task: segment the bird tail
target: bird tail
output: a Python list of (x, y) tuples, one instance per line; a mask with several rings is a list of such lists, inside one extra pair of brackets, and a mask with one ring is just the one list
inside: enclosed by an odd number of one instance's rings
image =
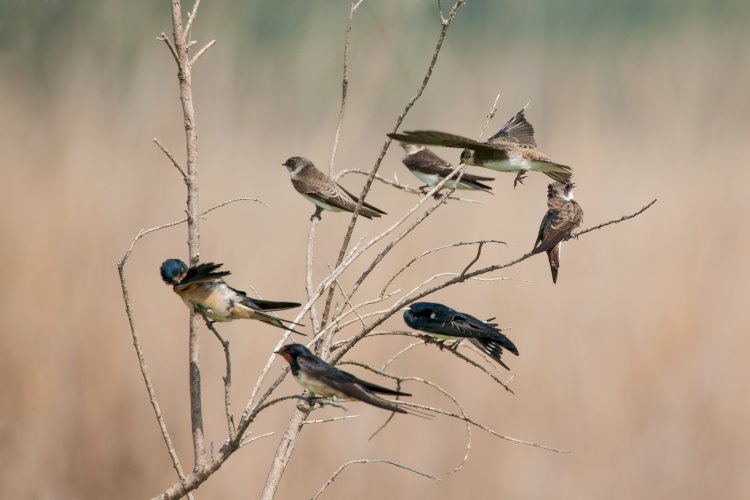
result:
[(516, 355), (518, 355), (518, 351), (515, 345), (508, 338), (501, 334), (499, 334), (499, 338), (470, 338), (469, 340), (502, 366), (506, 369), (511, 370), (502, 360), (501, 357), (503, 348)]
[(266, 311), (281, 310), (293, 308), (301, 306), (301, 304), (294, 302), (272, 301), (265, 300), (253, 298), (251, 302), (261, 310)]
[(288, 320), (287, 320), (268, 314), (259, 311), (255, 311), (253, 318), (281, 329), (285, 330), (289, 330), (293, 332), (303, 336), (307, 336), (307, 334), (301, 332), (291, 327), (291, 325), (298, 326), (305, 326), (301, 324)]
[(561, 243), (547, 251), (550, 266), (553, 282), (553, 284), (556, 284), (558, 273), (560, 263), (559, 258)]
[(380, 209), (366, 202), (364, 202), (362, 207), (360, 211), (360, 215), (369, 219), (382, 217), (380, 216), (385, 215), (387, 214)]
[(572, 168), (568, 166), (548, 161), (535, 161), (532, 170), (542, 172), (554, 180), (561, 183), (569, 182), (572, 178)]

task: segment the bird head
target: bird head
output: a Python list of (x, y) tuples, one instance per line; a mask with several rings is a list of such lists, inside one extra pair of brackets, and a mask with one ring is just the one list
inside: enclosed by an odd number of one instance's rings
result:
[(281, 355), (290, 365), (294, 361), (301, 355), (312, 355), (308, 348), (301, 344), (294, 343), (283, 346), (279, 351), (275, 351), (275, 354)]
[(404, 321), (410, 326), (414, 328), (419, 328), (418, 326), (420, 322), (429, 321), (445, 322), (444, 313), (447, 309), (446, 307), (440, 304), (425, 302), (419, 302), (411, 305), (408, 310), (404, 312)]
[(179, 283), (184, 278), (188, 271), (188, 267), (184, 262), (179, 259), (168, 259), (163, 262), (160, 268), (160, 273), (164, 282), (169, 285), (174, 285)]
[(460, 159), (460, 163), (469, 165), (476, 166), (475, 162), (474, 161), (474, 151), (469, 149), (465, 149), (461, 152)]
[(305, 168), (313, 165), (311, 161), (301, 157), (291, 157), (285, 161), (282, 165), (284, 165), (287, 169), (290, 174), (294, 174), (298, 173)]

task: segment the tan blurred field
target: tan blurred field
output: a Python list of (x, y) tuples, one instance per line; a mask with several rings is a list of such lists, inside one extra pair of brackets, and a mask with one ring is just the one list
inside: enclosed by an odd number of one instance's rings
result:
[[(464, 457), (465, 426), (448, 419), (398, 418), (371, 442), (367, 439), (388, 414), (362, 405), (347, 405), (359, 418), (305, 428), (277, 498), (309, 498), (344, 461), (363, 457), (395, 460), (441, 478), (436, 482), (381, 464), (352, 466), (337, 479), (323, 498), (701, 499), (750, 497), (750, 394), (749, 385), (750, 207), (746, 191), (750, 181), (750, 7), (746, 3), (666, 2), (660, 9), (636, 0), (628, 5), (642, 16), (638, 22), (592, 2), (572, 2), (573, 13), (557, 21), (555, 1), (507, 5), (470, 1), (451, 28), (430, 86), (404, 123), (404, 128), (436, 128), (476, 137), (497, 92), (502, 95), (493, 130), (526, 103), (541, 151), (573, 167), (586, 227), (636, 210), (655, 197), (659, 203), (636, 219), (588, 235), (567, 245), (557, 286), (552, 285), (545, 257), (539, 256), (496, 275), (511, 281), (468, 283), (429, 297), (482, 317), (496, 316), (520, 349), (520, 358), (509, 356), (515, 396), (502, 391), (474, 369), (431, 347), (410, 352), (389, 368), (396, 373), (428, 377), (461, 397), (468, 414), (503, 434), (572, 451), (564, 455), (500, 440), (473, 428), (470, 458), (462, 472), (446, 475)], [(39, 56), (33, 30), (13, 41), (3, 37), (0, 59), (0, 181), (4, 187), (0, 359), (0, 496), (7, 499), (150, 498), (176, 480), (147, 397), (127, 326), (115, 265), (139, 229), (183, 218), (185, 191), (176, 171), (150, 140), (157, 136), (181, 159), (184, 141), (173, 60), (153, 36), (169, 29), (168, 10), (104, 2), (86, 16), (79, 5)], [(305, 244), (311, 205), (293, 191), (281, 162), (296, 154), (327, 167), (338, 113), (345, 2), (322, 2), (306, 16), (295, 15), (291, 2), (243, 8), (240, 21), (233, 5), (207, 2), (194, 34), (198, 41), (219, 40), (194, 70), (195, 101), (200, 142), (201, 207), (236, 197), (258, 197), (270, 206), (239, 202), (211, 214), (201, 224), (202, 260), (223, 262), (233, 272), (228, 283), (271, 299), (303, 301)], [(355, 21), (351, 49), (350, 96), (336, 168), (371, 167), (395, 118), (420, 83), (437, 35), (436, 9), (431, 2), (365, 2)], [(162, 410), (184, 467), (192, 464), (189, 418), (186, 309), (157, 275), (164, 258), (186, 258), (186, 230), (182, 225), (149, 236), (138, 244), (127, 269), (138, 329)], [(486, 238), (503, 239), (513, 246), (487, 248), (481, 263), (507, 262), (530, 248), (545, 210), (546, 177), (533, 174), (514, 192), (511, 174), (496, 174), (495, 196), (474, 194), (486, 204), (452, 203), (434, 214), (381, 264), (372, 285), (356, 297), (364, 301), (413, 255), (448, 242)], [(282, 404), (269, 411), (252, 427), (253, 433), (278, 432), (241, 450), (196, 493), (196, 498), (256, 498), (292, 406)], [(233, 347), (235, 409), (240, 411), (279, 333), (251, 321), (221, 326)], [(222, 347), (207, 333), (201, 344), (206, 434), (216, 450), (224, 440)], [(368, 200), (390, 213), (383, 220), (358, 222), (355, 238), (379, 233), (418, 198), (377, 183)], [(434, 273), (461, 270), (474, 250), (456, 249), (428, 258), (394, 285), (405, 290)], [(316, 277), (334, 262), (349, 216), (328, 213), (319, 224)], [(350, 355), (380, 365), (408, 342), (407, 338), (364, 340)], [(401, 163), (401, 149), (393, 146), (380, 173), (418, 186)], [(433, 390), (407, 384), (416, 401), (447, 405)], [(299, 386), (286, 379), (279, 394), (296, 394)], [(364, 179), (350, 176), (342, 183), (357, 191)], [(344, 414), (334, 408), (315, 413), (316, 418)], [(19, 4), (13, 14), (18, 22), (28, 18)], [(442, 150), (446, 159), (457, 161), (457, 151)], [(270, 372), (274, 377), (284, 365), (279, 359)], [(403, 327), (396, 316), (386, 325)]]

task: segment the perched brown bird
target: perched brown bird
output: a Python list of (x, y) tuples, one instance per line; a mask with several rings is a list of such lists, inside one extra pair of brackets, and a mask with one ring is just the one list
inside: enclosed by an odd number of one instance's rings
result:
[[(424, 146), (418, 144), (400, 143), (407, 155), (401, 160), (408, 170), (427, 185), (422, 188), (434, 187), (453, 172), (454, 168), (450, 163), (444, 160), (432, 151)], [(492, 194), (491, 187), (481, 181), (493, 181), (494, 178), (475, 175), (464, 172), (456, 189), (469, 190), (481, 190)], [(448, 180), (443, 186), (447, 189), (456, 183), (452, 180)]]
[[(311, 161), (301, 157), (291, 157), (282, 164), (287, 167), (294, 187), (300, 194), (318, 207), (313, 217), (319, 217), (322, 210), (353, 212), (360, 200), (331, 179), (324, 173), (315, 167)], [(386, 214), (387, 213), (368, 203), (364, 202), (359, 214), (369, 219)]]
[(532, 250), (532, 255), (546, 250), (549, 260), (553, 282), (556, 283), (560, 262), (561, 247), (564, 239), (570, 236), (573, 230), (580, 225), (583, 219), (583, 212), (580, 206), (574, 199), (572, 190), (575, 185), (571, 182), (564, 183), (556, 182), (548, 185), (548, 210), (541, 223), (537, 239)]
[(410, 143), (458, 148), (464, 148), (460, 158), (462, 163), (491, 169), (503, 172), (517, 172), (514, 187), (525, 179), (525, 172), (530, 170), (542, 172), (558, 182), (569, 182), (572, 177), (572, 171), (570, 167), (553, 162), (542, 153), (536, 150), (533, 126), (524, 118), (525, 107), (513, 117), (494, 135), (486, 143), (456, 135), (432, 130), (408, 131), (401, 133), (389, 133), (388, 136), (399, 141)]

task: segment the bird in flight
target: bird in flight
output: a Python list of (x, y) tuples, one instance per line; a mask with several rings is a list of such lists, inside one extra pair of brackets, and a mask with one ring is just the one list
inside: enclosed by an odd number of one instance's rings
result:
[(552, 275), (553, 283), (556, 283), (560, 264), (560, 257), (563, 240), (567, 239), (575, 228), (579, 226), (583, 219), (583, 211), (578, 203), (574, 199), (572, 190), (575, 185), (571, 182), (564, 183), (556, 182), (548, 185), (548, 210), (541, 222), (538, 235), (531, 253), (547, 252)]
[(456, 311), (442, 304), (426, 302), (413, 303), (404, 314), (404, 321), (412, 328), (426, 332), (440, 340), (469, 339), (469, 341), (481, 349), (506, 369), (510, 369), (501, 359), (503, 348), (518, 356), (518, 350), (511, 340), (505, 336), (495, 323), (488, 322), (495, 318), (485, 321), (480, 320), (470, 315)]
[(407, 131), (403, 133), (392, 133), (386, 134), (391, 138), (408, 143), (459, 148), (463, 148), (460, 158), (461, 162), (469, 165), (487, 168), (502, 172), (517, 172), (513, 187), (522, 182), (527, 171), (539, 171), (559, 182), (569, 182), (572, 177), (572, 168), (552, 161), (548, 157), (536, 149), (533, 126), (525, 119), (525, 107), (513, 117), (494, 135), (485, 142), (481, 142), (461, 136), (443, 132), (430, 130)]
[[(316, 168), (310, 160), (300, 157), (293, 157), (286, 160), (283, 164), (290, 173), (291, 181), (296, 190), (317, 207), (313, 217), (320, 217), (322, 210), (353, 212), (358, 204), (359, 199), (342, 187), (323, 172)], [(380, 216), (387, 213), (364, 201), (359, 214), (369, 219)]]
[[(403, 164), (409, 169), (411, 173), (427, 185), (419, 189), (424, 190), (435, 186), (454, 171), (454, 167), (425, 146), (418, 144), (400, 143), (407, 155), (402, 159)], [(492, 187), (483, 182), (495, 180), (494, 178), (474, 175), (464, 171), (456, 189), (469, 190), (481, 190), (492, 194)], [(448, 188), (456, 183), (452, 178), (443, 184), (444, 188)]]
[(217, 270), (224, 264), (204, 263), (189, 267), (180, 259), (168, 259), (161, 264), (160, 273), (164, 282), (172, 287), (190, 309), (210, 320), (224, 322), (236, 319), (255, 319), (285, 330), (287, 329), (305, 335), (285, 325), (284, 323), (295, 324), (267, 313), (264, 311), (282, 310), (298, 307), (302, 304), (294, 302), (277, 302), (248, 297), (245, 292), (232, 288), (224, 282), (223, 278), (232, 272)]
[(399, 413), (409, 413), (395, 403), (380, 397), (376, 394), (384, 394), (396, 396), (412, 396), (410, 394), (387, 388), (365, 381), (326, 362), (314, 354), (306, 347), (300, 344), (289, 344), (277, 351), (289, 364), (294, 377), (301, 386), (316, 396), (324, 398), (347, 400), (359, 400), (374, 406)]

